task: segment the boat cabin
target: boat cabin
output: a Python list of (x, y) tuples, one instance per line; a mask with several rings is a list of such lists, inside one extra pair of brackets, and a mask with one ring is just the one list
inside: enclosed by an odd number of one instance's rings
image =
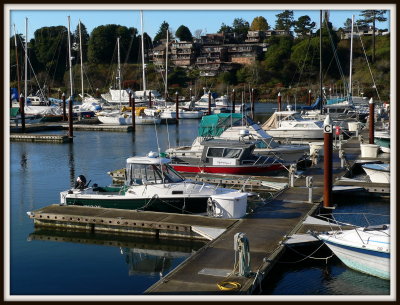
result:
[(172, 161), (166, 158), (160, 157), (156, 154), (150, 154), (146, 157), (132, 157), (127, 159), (126, 173), (125, 177), (125, 185), (129, 186), (134, 185), (158, 184), (169, 183), (178, 183), (186, 180), (168, 164)]
[(249, 163), (254, 163), (255, 156), (253, 152), (255, 148), (255, 141), (222, 140), (220, 139), (211, 139), (209, 140), (205, 140), (200, 144), (204, 146), (201, 158), (202, 162), (207, 163), (214, 165), (237, 165)]

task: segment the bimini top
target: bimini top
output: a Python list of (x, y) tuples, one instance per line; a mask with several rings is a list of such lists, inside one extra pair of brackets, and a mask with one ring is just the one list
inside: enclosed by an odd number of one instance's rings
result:
[(171, 162), (171, 160), (167, 158), (161, 157), (156, 153), (154, 152), (150, 152), (147, 156), (143, 157), (131, 157), (127, 159), (127, 163), (130, 164), (167, 164)]

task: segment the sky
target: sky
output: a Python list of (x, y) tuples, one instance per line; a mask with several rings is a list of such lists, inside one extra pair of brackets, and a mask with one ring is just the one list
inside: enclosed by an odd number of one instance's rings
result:
[[(164, 20), (168, 23), (172, 31), (176, 31), (181, 25), (187, 26), (193, 34), (197, 30), (202, 29), (202, 34), (215, 33), (220, 29), (222, 23), (231, 26), (235, 18), (242, 18), (250, 24), (255, 17), (264, 16), (272, 29), (275, 25), (276, 15), (289, 8), (287, 4), (282, 6), (274, 5), (229, 5), (229, 11), (226, 5), (167, 5), (138, 5), (113, 5), (97, 4), (75, 5), (71, 6), (50, 4), (42, 5), (15, 5), (5, 5), (5, 15), (10, 37), (14, 34), (14, 23), (16, 32), (25, 36), (25, 19), (28, 18), (28, 39), (32, 39), (35, 30), (46, 26), (57, 26), (62, 25), (68, 27), (67, 15), (71, 17), (71, 31), (75, 30), (80, 20), (86, 27), (89, 33), (97, 26), (109, 24), (117, 24), (129, 27), (134, 27), (141, 31), (140, 10), (143, 10), (143, 31), (154, 38)], [(335, 28), (343, 27), (345, 20), (355, 15), (355, 20), (360, 19), (360, 10), (356, 10), (361, 4), (345, 5), (309, 5), (291, 4), (289, 9), (293, 10), (295, 20), (304, 15), (308, 15), (319, 28), (319, 9), (325, 9), (330, 11), (330, 20)], [(382, 29), (388, 29), (392, 26), (390, 13), (394, 13), (395, 5), (363, 4), (363, 9), (384, 9), (388, 10), (386, 14), (388, 21), (376, 23), (376, 27)]]

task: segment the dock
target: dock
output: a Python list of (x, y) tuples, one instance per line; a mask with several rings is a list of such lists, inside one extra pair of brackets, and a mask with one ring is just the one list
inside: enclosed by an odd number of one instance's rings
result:
[(10, 141), (21, 142), (32, 142), (51, 143), (66, 143), (71, 142), (71, 140), (68, 135), (42, 134), (16, 133), (18, 134), (11, 134), (10, 137)]
[[(29, 213), (29, 217), (33, 219), (36, 227), (69, 229), (93, 232), (107, 232), (115, 234), (134, 234), (150, 236), (156, 238), (176, 238), (208, 241), (204, 246), (164, 277), (147, 289), (144, 293), (152, 295), (239, 295), (254, 294), (260, 291), (262, 281), (269, 273), (287, 248), (287, 244), (306, 243), (316, 240), (305, 233), (309, 230), (324, 231), (330, 228), (312, 217), (322, 210), (324, 175), (323, 164), (320, 160), (307, 169), (299, 171), (291, 177), (252, 177), (253, 186), (263, 187), (257, 183), (264, 181), (269, 182), (269, 186), (280, 186), (270, 197), (243, 218), (237, 219), (222, 219), (199, 215), (173, 214), (154, 212), (72, 206), (51, 205)], [(332, 161), (334, 187), (344, 187), (340, 183), (340, 179), (348, 169), (356, 160), (360, 160), (360, 147), (357, 137), (343, 142), (345, 162), (341, 159), (337, 150), (333, 152)], [(236, 252), (234, 248), (234, 236), (239, 233), (245, 234), (249, 242), (250, 267), (251, 273), (247, 276), (240, 276), (236, 267)], [(236, 283), (237, 287), (221, 290), (218, 284), (224, 282)], [(222, 177), (213, 177), (207, 182), (223, 184)], [(369, 187), (367, 182), (360, 182), (358, 186), (349, 182), (350, 187)], [(241, 183), (240, 177), (231, 183)], [(376, 159), (387, 160), (385, 155)], [(309, 177), (313, 177), (312, 185), (309, 184)], [(110, 173), (122, 174), (117, 171)]]

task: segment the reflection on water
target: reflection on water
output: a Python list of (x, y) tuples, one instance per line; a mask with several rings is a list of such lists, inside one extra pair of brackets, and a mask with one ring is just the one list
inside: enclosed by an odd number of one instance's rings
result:
[(40, 228), (36, 228), (35, 231), (28, 236), (28, 241), (41, 241), (82, 244), (115, 247), (120, 249), (120, 253), (124, 258), (125, 263), (128, 265), (128, 276), (145, 276), (151, 279), (151, 283), (159, 280), (179, 264), (203, 246), (206, 243), (202, 241), (171, 239), (159, 239), (141, 236), (114, 235), (66, 230), (52, 230)]

